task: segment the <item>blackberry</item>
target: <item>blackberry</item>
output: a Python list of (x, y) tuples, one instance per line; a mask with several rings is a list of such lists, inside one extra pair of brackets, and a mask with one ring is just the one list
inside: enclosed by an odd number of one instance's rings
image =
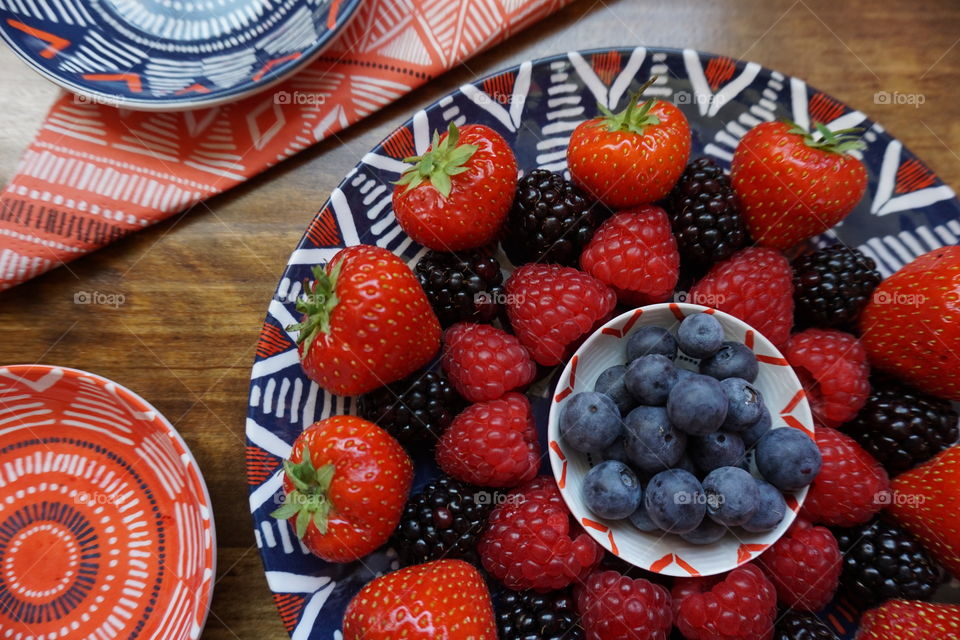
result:
[(498, 598), (497, 616), (498, 636), (499, 640), (584, 640), (584, 630), (580, 625), (575, 602), (569, 589), (542, 594), (531, 591), (519, 592), (504, 590)]
[(852, 325), (882, 279), (874, 261), (858, 250), (841, 245), (835, 245), (800, 256), (792, 263), (794, 274), (793, 280), (795, 307), (798, 321), (809, 326), (830, 327)]
[(419, 373), (368, 393), (359, 398), (359, 412), (360, 416), (375, 423), (392, 435), (405, 446), (422, 445), (433, 447), (461, 409), (465, 406), (465, 402), (439, 369)]
[(747, 244), (749, 238), (745, 223), (729, 179), (712, 159), (704, 157), (695, 160), (686, 167), (668, 198), (667, 209), (680, 254), (685, 261), (704, 267), (727, 258)]
[(834, 633), (832, 629), (812, 613), (788, 610), (779, 617), (775, 627), (775, 632), (772, 640), (839, 640), (838, 636)]
[(880, 518), (876, 518), (867, 524), (835, 531), (844, 560), (839, 589), (856, 607), (867, 608), (893, 598), (928, 600), (942, 581), (943, 573), (920, 543), (910, 534), (892, 523)]
[(889, 380), (874, 380), (872, 391), (865, 405), (853, 420), (844, 425), (843, 429), (884, 465), (891, 475), (897, 475), (927, 460), (956, 442), (958, 438), (958, 414), (949, 401), (925, 394)]
[(441, 324), (445, 327), (461, 321), (485, 323), (494, 319), (502, 307), (500, 301), (504, 299), (503, 276), (492, 246), (468, 251), (451, 253), (428, 250), (417, 263), (414, 270)]
[(501, 243), (507, 255), (516, 266), (529, 262), (555, 263), (575, 267), (581, 253), (607, 214), (602, 206), (590, 200), (586, 194), (571, 182), (558, 175), (542, 169), (535, 169), (519, 180), (513, 205), (507, 219)]
[(486, 490), (462, 483), (448, 476), (441, 476), (409, 499), (393, 537), (402, 565), (418, 564), (441, 558), (458, 558), (478, 563), (476, 547), (494, 503), (493, 494)]

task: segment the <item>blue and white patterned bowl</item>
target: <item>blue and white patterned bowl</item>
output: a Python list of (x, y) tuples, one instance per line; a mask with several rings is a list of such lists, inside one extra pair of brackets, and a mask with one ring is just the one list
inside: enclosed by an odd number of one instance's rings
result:
[[(247, 425), (249, 500), (266, 574), (284, 624), (295, 638), (309, 640), (339, 638), (342, 614), (351, 597), (377, 573), (391, 569), (397, 554), (387, 547), (354, 564), (329, 564), (309, 554), (286, 524), (270, 518), (282, 491), (281, 463), (299, 432), (314, 421), (335, 414), (356, 412), (355, 398), (335, 397), (318, 388), (301, 370), (293, 337), (283, 328), (296, 321), (295, 301), (313, 264), (325, 262), (344, 246), (364, 243), (387, 247), (414, 265), (422, 249), (399, 228), (391, 209), (391, 186), (406, 166), (401, 159), (426, 151), (432, 130), (445, 130), (449, 122), (486, 124), (501, 133), (514, 150), (522, 171), (538, 167), (565, 172), (568, 136), (579, 122), (598, 114), (597, 104), (619, 109), (649, 76), (660, 75), (647, 94), (676, 102), (688, 117), (693, 134), (693, 156), (707, 155), (728, 167), (735, 146), (748, 129), (763, 121), (788, 118), (807, 128), (814, 119), (832, 128), (863, 127), (866, 149), (860, 152), (869, 176), (867, 194), (850, 216), (816, 243), (845, 242), (874, 258), (884, 278), (921, 253), (946, 244), (957, 244), (960, 236), (960, 206), (952, 190), (902, 145), (864, 114), (792, 77), (750, 63), (698, 52), (641, 48), (570, 52), (522, 64), (468, 84), (419, 112), (361, 159), (309, 223), (303, 237), (293, 251), (270, 304), (252, 369)], [(547, 416), (560, 368), (529, 392), (545, 453)], [(846, 638), (852, 637), (857, 613), (841, 601), (831, 605), (830, 620)], [(429, 458), (416, 459), (415, 490), (438, 473)], [(541, 474), (551, 473), (545, 457)]]
[(0, 0), (0, 35), (20, 57), (43, 76), (78, 95), (77, 99), (141, 110), (176, 110), (206, 107), (232, 101), (272, 86), (316, 58), (351, 18), (362, 0)]

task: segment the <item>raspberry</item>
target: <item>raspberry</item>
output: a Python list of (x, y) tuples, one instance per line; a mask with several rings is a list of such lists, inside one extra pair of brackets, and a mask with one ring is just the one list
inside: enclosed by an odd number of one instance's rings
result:
[(465, 323), (456, 323), (445, 332), (442, 366), (457, 391), (471, 403), (497, 399), (509, 391), (524, 387), (535, 379), (537, 368), (526, 348), (513, 336), (498, 328), (488, 325)]
[(848, 436), (828, 427), (817, 427), (816, 440), (822, 456), (822, 466), (807, 495), (802, 512), (807, 519), (830, 526), (850, 527), (867, 521), (889, 501), (890, 482), (887, 473), (880, 464)]
[[(774, 621), (777, 613), (775, 588), (756, 565), (748, 564), (731, 571), (723, 580), (715, 584), (707, 591), (692, 593), (683, 598), (678, 611), (676, 625), (687, 640), (770, 640), (774, 630)], [(706, 587), (707, 583), (700, 580), (698, 586)]]
[(786, 258), (776, 250), (760, 247), (749, 247), (738, 252), (728, 259), (715, 264), (702, 279), (690, 289), (690, 302), (713, 307), (737, 317), (758, 330), (776, 346), (780, 346), (788, 340), (793, 321), (792, 271)]
[(633, 579), (613, 570), (595, 572), (589, 576), (582, 588), (578, 589), (578, 608), (582, 617), (581, 621), (586, 633), (586, 640), (623, 640), (628, 639), (667, 640), (671, 631), (673, 618), (670, 595), (664, 588), (641, 578)]
[(512, 590), (532, 589), (543, 592), (563, 588), (579, 580), (584, 580), (603, 557), (603, 550), (590, 536), (571, 523), (571, 516), (553, 479), (548, 477), (539, 477), (509, 494), (488, 518), (488, 527), (478, 545), (483, 568)]
[(792, 609), (808, 611), (818, 611), (831, 601), (837, 589), (842, 566), (842, 559), (837, 540), (827, 528), (813, 525), (806, 520), (798, 519), (778, 541), (758, 558), (758, 562), (776, 588), (780, 604)]
[(866, 402), (870, 394), (869, 369), (864, 348), (855, 336), (836, 330), (808, 329), (792, 336), (784, 349), (784, 355), (797, 374), (806, 392), (814, 416), (818, 423), (834, 428), (854, 418)]
[(436, 451), (437, 462), (445, 473), (461, 481), (480, 486), (499, 487), (515, 486), (535, 478), (540, 460), (540, 447), (531, 407), (527, 397), (518, 393), (509, 393), (499, 399), (471, 405), (456, 418), (442, 437)]
[(535, 361), (546, 366), (559, 364), (565, 359), (578, 341), (608, 319), (616, 304), (616, 295), (612, 290), (596, 278), (573, 268), (542, 264), (527, 264), (514, 271), (506, 283), (508, 318), (520, 342), (529, 349)]
[(638, 306), (667, 301), (673, 292), (679, 276), (679, 254), (666, 212), (662, 208), (651, 205), (644, 205), (635, 209), (616, 214), (601, 225), (580, 257), (581, 268), (609, 286), (615, 291), (621, 303), (630, 306)]

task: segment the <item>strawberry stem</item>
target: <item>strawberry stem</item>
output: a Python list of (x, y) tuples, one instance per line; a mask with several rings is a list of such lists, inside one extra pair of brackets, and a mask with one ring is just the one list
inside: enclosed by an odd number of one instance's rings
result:
[(311, 520), (322, 535), (326, 534), (331, 503), (328, 494), (335, 472), (335, 465), (327, 464), (317, 468), (312, 464), (309, 448), (304, 446), (301, 463), (295, 463), (287, 459), (283, 463), (285, 475), (294, 483), (294, 489), (285, 496), (284, 503), (269, 515), (274, 518), (284, 520), (294, 517), (297, 536), (303, 539)]
[(851, 128), (833, 131), (822, 123), (814, 121), (814, 129), (819, 134), (818, 138), (792, 121), (784, 120), (786, 124), (790, 125), (789, 133), (802, 136), (805, 144), (809, 147), (828, 152), (840, 154), (845, 154), (853, 150), (860, 150), (866, 147), (865, 143), (861, 140), (859, 134), (863, 132), (864, 128)]
[(452, 188), (451, 177), (467, 171), (466, 163), (478, 149), (477, 145), (459, 144), (459, 131), (455, 124), (450, 122), (446, 138), (440, 141), (439, 132), (435, 131), (430, 149), (422, 155), (404, 158), (404, 162), (413, 162), (413, 166), (406, 170), (394, 184), (399, 185), (406, 185), (405, 193), (424, 183), (432, 184), (444, 198), (448, 197)]
[(649, 112), (658, 100), (652, 99), (639, 103), (642, 95), (654, 82), (659, 77), (654, 75), (632, 96), (625, 109), (617, 113), (613, 113), (601, 103), (597, 105), (603, 116), (596, 126), (605, 126), (609, 132), (628, 131), (642, 135), (647, 126), (660, 124), (659, 117)]
[(330, 332), (330, 317), (339, 300), (336, 294), (336, 283), (341, 271), (342, 261), (338, 261), (328, 274), (323, 266), (316, 265), (311, 269), (314, 276), (314, 282), (311, 286), (308, 280), (304, 280), (304, 295), (296, 300), (296, 309), (305, 315), (301, 322), (287, 326), (286, 331), (299, 331), (297, 342), (302, 345), (304, 353), (308, 352), (317, 335)]

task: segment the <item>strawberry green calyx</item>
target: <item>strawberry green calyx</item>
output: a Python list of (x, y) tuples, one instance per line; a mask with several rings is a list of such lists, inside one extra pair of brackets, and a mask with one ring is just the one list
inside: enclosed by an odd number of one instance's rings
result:
[(303, 539), (311, 520), (322, 535), (326, 534), (329, 514), (332, 505), (328, 493), (335, 471), (334, 464), (327, 464), (316, 469), (311, 461), (309, 448), (304, 447), (301, 463), (296, 463), (286, 459), (282, 464), (286, 475), (294, 485), (294, 489), (286, 495), (283, 505), (270, 514), (274, 519), (285, 520), (295, 516), (295, 525), (297, 536)]
[(452, 187), (450, 178), (468, 170), (465, 164), (479, 148), (476, 144), (459, 144), (459, 130), (452, 121), (448, 128), (448, 133), (444, 141), (440, 140), (439, 132), (434, 132), (431, 148), (424, 155), (405, 158), (403, 162), (413, 162), (414, 166), (406, 170), (394, 184), (399, 185), (406, 185), (406, 192), (426, 182), (432, 184), (444, 198), (448, 197)]
[(647, 126), (659, 124), (660, 120), (656, 115), (650, 112), (657, 100), (652, 99), (640, 102), (643, 92), (659, 77), (655, 75), (648, 80), (631, 99), (626, 108), (617, 113), (613, 113), (605, 106), (597, 104), (603, 116), (597, 126), (605, 126), (609, 132), (626, 131), (642, 135)]
[(308, 352), (313, 341), (319, 333), (330, 333), (330, 317), (339, 300), (336, 294), (336, 283), (341, 270), (342, 261), (338, 261), (328, 275), (323, 266), (315, 265), (312, 270), (314, 277), (314, 283), (312, 287), (308, 281), (304, 281), (304, 295), (296, 301), (296, 309), (305, 315), (303, 321), (286, 327), (287, 331), (299, 331), (298, 343), (302, 345), (304, 353)]
[(859, 134), (863, 132), (863, 128), (851, 128), (833, 131), (820, 122), (814, 122), (814, 126), (820, 137), (816, 138), (802, 127), (791, 121), (785, 121), (790, 127), (789, 133), (802, 136), (806, 146), (816, 149), (843, 155), (852, 150), (860, 150), (866, 147), (865, 143), (861, 140)]

